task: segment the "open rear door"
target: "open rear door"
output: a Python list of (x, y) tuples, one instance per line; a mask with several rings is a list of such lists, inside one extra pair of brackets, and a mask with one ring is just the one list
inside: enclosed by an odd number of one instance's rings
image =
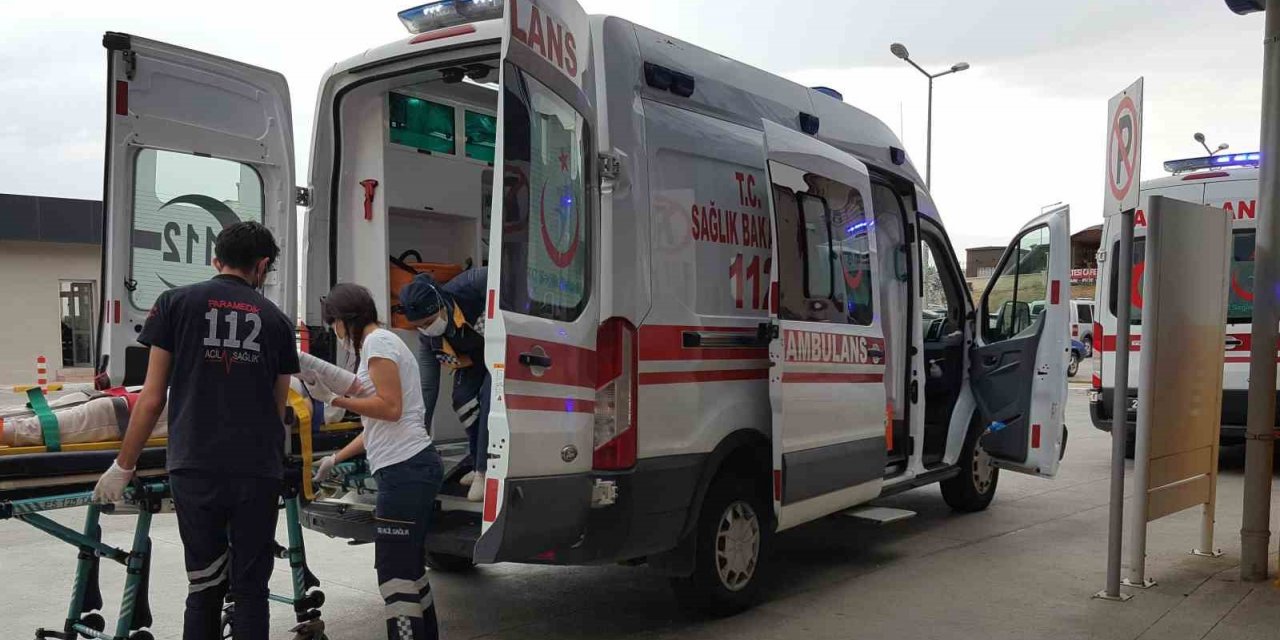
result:
[[(598, 194), (595, 145), (596, 109), (592, 37), (585, 11), (573, 0), (511, 0), (505, 8), (496, 155), (504, 177), (494, 190), (489, 261), (489, 288), (486, 326), (486, 360), (493, 378), (482, 536), (475, 549), (477, 562), (525, 560), (572, 546), (582, 535), (591, 503), (593, 451), (620, 452), (609, 463), (626, 462), (628, 436), (632, 461), (635, 449), (626, 397), (631, 383), (614, 379), (609, 402), (597, 406), (597, 330), (600, 324), (597, 279)], [(625, 326), (617, 332), (614, 347), (631, 337)], [(596, 411), (610, 412), (616, 420), (594, 421)], [(610, 379), (626, 373), (606, 367)]]
[(774, 476), (774, 502), (779, 531), (869, 500), (879, 493), (886, 462), (885, 349), (875, 288), (878, 280), (869, 179), (865, 165), (853, 157), (808, 136), (767, 121), (764, 125), (774, 228), (773, 263), (771, 297), (770, 388)]
[(281, 74), (219, 57), (111, 31), (102, 40), (108, 50), (107, 131), (104, 191), (103, 306), (100, 323), (99, 383), (134, 385), (144, 381), (147, 350), (135, 341), (156, 298), (165, 290), (205, 280), (216, 274), (212, 264), (214, 239), (223, 228), (240, 221), (258, 221), (270, 228), (283, 252), (265, 286), (266, 295), (292, 318), (296, 308), (295, 227), (293, 142), (288, 85)]
[(1069, 207), (1063, 206), (1037, 217), (1025, 226), (1007, 248), (981, 299), (970, 357), (970, 382), (987, 432), (979, 443), (998, 467), (1048, 477), (1055, 476), (1064, 444), (1065, 410), (1069, 340), (1070, 281), (1069, 276)]

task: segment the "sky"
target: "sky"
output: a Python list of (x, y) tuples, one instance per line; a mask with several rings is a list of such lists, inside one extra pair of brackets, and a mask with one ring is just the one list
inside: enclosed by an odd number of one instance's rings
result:
[[(827, 85), (844, 93), (845, 101), (878, 116), (903, 138), (908, 153), (922, 169), (926, 155), (927, 80), (889, 52), (889, 44), (901, 41), (925, 70), (940, 71), (964, 60), (972, 69), (935, 80), (933, 193), (956, 248), (1004, 243), (1045, 206), (1064, 201), (1072, 206), (1072, 231), (1102, 222), (1107, 100), (1140, 76), (1145, 76), (1143, 178), (1161, 177), (1163, 160), (1205, 154), (1191, 137), (1197, 131), (1240, 152), (1256, 150), (1260, 130), (1262, 17), (1231, 14), (1221, 0), (898, 0), (579, 0), (589, 12), (616, 15), (807, 85)], [(138, 0), (124, 4), (63, 0), (55, 4), (0, 0), (0, 175), (0, 193), (101, 199), (106, 56), (100, 43), (103, 31), (122, 31), (247, 62), (284, 73), (291, 87), (299, 183), (305, 181), (316, 92), (322, 75), (334, 62), (407, 35), (394, 14), (414, 0), (276, 2), (224, 0), (215, 4)]]

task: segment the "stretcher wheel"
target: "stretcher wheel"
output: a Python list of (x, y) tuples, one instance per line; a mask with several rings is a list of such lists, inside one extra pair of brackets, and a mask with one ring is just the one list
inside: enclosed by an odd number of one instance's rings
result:
[(134, 632), (129, 635), (129, 640), (155, 640), (153, 635), (148, 631), (144, 630), (140, 630)]
[(328, 636), (324, 632), (325, 626), (323, 620), (315, 619), (301, 623), (290, 630), (294, 633), (293, 640), (328, 640)]
[[(91, 613), (81, 617), (79, 623), (84, 626), (99, 632), (104, 631), (106, 625), (104, 617), (97, 613)], [(81, 632), (81, 637), (89, 638), (93, 637)]]

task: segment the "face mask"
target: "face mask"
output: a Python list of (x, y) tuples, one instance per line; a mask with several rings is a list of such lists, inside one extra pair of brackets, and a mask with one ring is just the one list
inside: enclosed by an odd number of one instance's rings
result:
[(444, 318), (438, 315), (432, 323), (423, 327), (418, 327), (418, 330), (422, 335), (430, 337), (438, 337), (444, 334), (446, 326), (446, 322)]

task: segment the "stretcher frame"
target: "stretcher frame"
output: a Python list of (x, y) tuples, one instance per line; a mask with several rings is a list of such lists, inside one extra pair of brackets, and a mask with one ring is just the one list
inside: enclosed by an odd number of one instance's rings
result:
[[(170, 483), (163, 469), (141, 469), (121, 504), (96, 505), (89, 490), (7, 500), (2, 499), (7, 487), (0, 486), (0, 521), (15, 519), (79, 549), (70, 602), (61, 629), (38, 628), (34, 637), (73, 640), (79, 637), (101, 640), (155, 640), (149, 628), (153, 622), (149, 599), (149, 577), (151, 554), (150, 530), (153, 516), (172, 508)], [(323, 412), (310, 401), (295, 396), (290, 398), (290, 420), (299, 451), (289, 452), (280, 504), (285, 512), (288, 547), (275, 546), (275, 557), (289, 561), (291, 580), (291, 595), (269, 593), (268, 600), (291, 606), (295, 613), (294, 640), (326, 640), (321, 612), (325, 597), (317, 577), (308, 568), (301, 521), (303, 501), (314, 499), (310, 470), (314, 459), (313, 433), (354, 436), (362, 426), (353, 422), (323, 424)], [(103, 557), (125, 566), (126, 577), (113, 632), (108, 633), (102, 610), (104, 603), (98, 580)], [(102, 514), (137, 513), (131, 545), (128, 550), (103, 543), (99, 520)], [(0, 447), (0, 456), (80, 451), (107, 451), (119, 449), (120, 441), (56, 447)], [(79, 531), (46, 517), (42, 512), (87, 506), (84, 523)], [(234, 603), (229, 598), (224, 607), (223, 627), (226, 631), (233, 619)], [(168, 438), (153, 438), (146, 443), (147, 448), (166, 447)], [(48, 480), (55, 487), (64, 482), (56, 477)]]

